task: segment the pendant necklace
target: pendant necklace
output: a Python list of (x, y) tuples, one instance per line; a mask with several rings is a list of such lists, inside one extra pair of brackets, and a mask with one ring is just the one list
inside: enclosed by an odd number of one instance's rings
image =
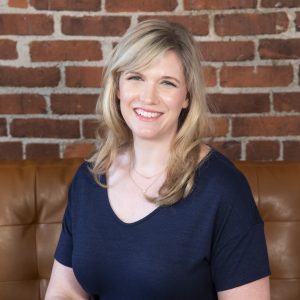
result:
[(142, 177), (146, 179), (150, 179), (155, 177), (159, 175), (166, 170), (164, 169), (155, 174), (151, 176), (146, 176), (142, 174), (133, 167), (132, 166), (132, 170), (137, 174)]
[(131, 172), (131, 168), (129, 171), (129, 175), (131, 179), (134, 184), (142, 193), (145, 198), (147, 196), (147, 192), (162, 175), (165, 170), (159, 172), (159, 173), (149, 177), (147, 177), (141, 174), (134, 169), (135, 172), (142, 177), (146, 178), (144, 179), (149, 179), (154, 177), (157, 176), (147, 187), (143, 188), (136, 182), (132, 176)]

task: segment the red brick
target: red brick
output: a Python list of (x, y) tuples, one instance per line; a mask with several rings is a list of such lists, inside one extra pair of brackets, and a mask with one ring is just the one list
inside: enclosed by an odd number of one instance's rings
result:
[(273, 136), (300, 135), (300, 116), (262, 116), (260, 117), (239, 117), (233, 118), (232, 129), (232, 136)]
[(264, 59), (299, 59), (300, 57), (300, 39), (284, 39), (286, 40), (279, 39), (276, 39), (272, 40), (261, 40), (260, 42), (259, 49), (260, 57)]
[(238, 0), (225, 0), (227, 1), (221, 0), (184, 0), (184, 8), (187, 10), (191, 10), (212, 9), (228, 9), (249, 8), (255, 8), (257, 4), (257, 0), (248, 0), (244, 1)]
[(156, 19), (169, 21), (178, 23), (186, 27), (193, 35), (197, 35), (201, 36), (208, 35), (209, 31), (209, 20), (207, 15), (185, 16), (177, 16), (171, 15), (173, 16), (142, 16), (138, 18), (138, 21), (142, 21), (150, 19)]
[(71, 87), (100, 87), (102, 83), (101, 79), (102, 77), (102, 68), (96, 67), (66, 67), (66, 86)]
[(218, 142), (215, 141), (209, 144), (211, 145), (218, 150), (227, 157), (232, 160), (240, 160), (241, 158), (241, 143), (236, 141), (232, 141)]
[(21, 160), (22, 158), (22, 143), (20, 142), (1, 142), (0, 145), (0, 160)]
[(280, 153), (280, 146), (278, 141), (267, 141), (262, 140), (258, 141), (249, 141), (246, 146), (246, 160), (254, 161), (262, 161), (275, 160), (279, 158)]
[(54, 138), (79, 138), (80, 136), (79, 128), (79, 124), (78, 120), (64, 120), (44, 119), (32, 118), (30, 119), (14, 119), (11, 124), (11, 132), (12, 136), (19, 137), (37, 137), (41, 138), (45, 137)]
[(212, 121), (214, 128), (213, 136), (218, 137), (222, 137), (227, 135), (229, 131), (229, 119), (226, 117), (212, 117)]
[(288, 8), (296, 7), (300, 7), (300, 3), (299, 0), (262, 0), (261, 5), (261, 7), (269, 8), (273, 8), (290, 7)]
[(35, 14), (0, 14), (0, 35), (48, 35), (52, 34), (54, 29), (54, 25), (52, 16), (43, 15)]
[(220, 75), (221, 81), (221, 85), (225, 87), (261, 87), (284, 86), (288, 86), (292, 82), (293, 78), (293, 71), (292, 66), (259, 66), (255, 67), (241, 66), (224, 66), (221, 70)]
[(79, 17), (63, 16), (61, 21), (62, 25), (62, 32), (67, 35), (76, 35), (99, 36), (120, 36), (124, 34), (130, 25), (130, 18), (121, 16), (89, 16)]
[(26, 0), (10, 0), (8, 1), (8, 5), (9, 7), (22, 8), (27, 8), (28, 6), (28, 1)]
[(100, 95), (84, 94), (51, 94), (51, 108), (53, 113), (60, 114), (91, 114), (95, 113), (95, 108), (97, 100)]
[(0, 136), (6, 136), (7, 134), (6, 123), (6, 119), (2, 118), (0, 118)]
[(135, 12), (139, 11), (154, 12), (169, 11), (173, 11), (177, 6), (177, 0), (166, 0), (162, 1), (152, 0), (129, 0), (125, 1), (115, 0), (106, 0), (106, 10), (110, 12)]
[(20, 67), (22, 68), (10, 67), (0, 67), (0, 86), (6, 86), (21, 87), (21, 86), (28, 87), (52, 87), (57, 86), (60, 80), (60, 72), (58, 68), (52, 67), (46, 68), (42, 67), (36, 68), (28, 68)]
[(198, 44), (203, 57), (205, 61), (240, 61), (253, 60), (255, 53), (254, 43), (250, 41), (242, 42), (238, 41), (234, 41), (222, 42), (212, 41), (214, 42), (199, 42)]
[(219, 15), (215, 16), (215, 30), (217, 34), (221, 36), (232, 35), (248, 35), (271, 34), (276, 34), (287, 31), (289, 22), (287, 15), (284, 12), (276, 13), (260, 14), (256, 13)]
[(97, 120), (93, 119), (88, 119), (90, 120), (84, 120), (83, 123), (83, 136), (86, 138), (91, 138), (91, 139), (95, 138), (96, 134), (96, 130), (99, 124)]
[(209, 104), (212, 108), (212, 112), (221, 113), (255, 113), (270, 112), (270, 102), (268, 94), (209, 94), (208, 96)]
[(283, 112), (300, 112), (300, 93), (295, 92), (293, 93), (282, 93), (274, 94), (274, 108), (276, 111)]
[(0, 86), (17, 86), (36, 87), (57, 86), (59, 82), (60, 78), (60, 74), (59, 69), (54, 67), (48, 68), (28, 68), (20, 67), (22, 68), (8, 67), (0, 67)]
[(31, 0), (30, 3), (35, 9), (42, 10), (55, 10), (59, 11), (61, 10), (82, 11), (99, 11), (101, 8), (101, 0), (47, 0)]
[(26, 145), (26, 159), (35, 159), (54, 158), (59, 158), (59, 145), (57, 144), (30, 144)]
[(298, 75), (298, 83), (300, 86), (300, 68), (299, 66)]
[(36, 94), (0, 94), (0, 114), (41, 114), (46, 113), (46, 105), (44, 97), (40, 95)]
[(41, 41), (35, 41), (30, 44), (30, 52), (31, 58), (33, 62), (46, 61), (80, 61), (89, 60), (87, 61), (96, 60), (101, 60), (102, 58), (101, 44), (97, 41)]
[(299, 31), (300, 31), (300, 13), (296, 13), (296, 20), (295, 18), (296, 30)]
[(217, 81), (216, 68), (209, 66), (205, 66), (203, 69), (204, 79), (205, 77), (206, 86), (211, 87), (216, 85), (217, 83)]
[(285, 141), (284, 143), (283, 141), (283, 146), (284, 160), (295, 161), (300, 161), (300, 141)]
[(64, 158), (72, 158), (76, 157), (87, 158), (95, 149), (95, 148), (94, 144), (86, 143), (82, 144), (70, 144), (66, 146), (64, 153)]
[(1, 40), (0, 41), (0, 59), (17, 59), (18, 57), (17, 51), (16, 48), (16, 42), (11, 40), (5, 39)]

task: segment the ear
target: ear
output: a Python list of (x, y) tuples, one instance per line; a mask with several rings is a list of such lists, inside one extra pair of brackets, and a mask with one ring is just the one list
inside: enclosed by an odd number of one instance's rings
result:
[(183, 103), (182, 108), (185, 109), (189, 106), (189, 100), (190, 99), (186, 98)]

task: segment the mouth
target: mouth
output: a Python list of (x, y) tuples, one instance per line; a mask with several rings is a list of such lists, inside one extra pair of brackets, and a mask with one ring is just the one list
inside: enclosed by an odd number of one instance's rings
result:
[(135, 108), (134, 110), (137, 116), (143, 119), (147, 119), (151, 120), (152, 119), (156, 119), (160, 117), (163, 113), (159, 112), (148, 111), (140, 108)]

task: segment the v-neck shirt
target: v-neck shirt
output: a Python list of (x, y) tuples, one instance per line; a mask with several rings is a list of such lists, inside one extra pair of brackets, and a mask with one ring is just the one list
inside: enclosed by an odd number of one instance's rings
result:
[(270, 275), (269, 265), (263, 223), (256, 206), (248, 183), (244, 175), (236, 168), (232, 162), (213, 148), (208, 156), (198, 165), (193, 190), (187, 197), (170, 206), (160, 206), (141, 219), (131, 223), (126, 223), (119, 219), (110, 206), (107, 190), (96, 183), (89, 170), (87, 162), (82, 164), (74, 177), (69, 189), (68, 202), (63, 221), (62, 231), (55, 254), (55, 259), (66, 266), (72, 267), (76, 278), (83, 288), (93, 299), (110, 300), (177, 300), (200, 300), (217, 300), (217, 291), (230, 289)]

